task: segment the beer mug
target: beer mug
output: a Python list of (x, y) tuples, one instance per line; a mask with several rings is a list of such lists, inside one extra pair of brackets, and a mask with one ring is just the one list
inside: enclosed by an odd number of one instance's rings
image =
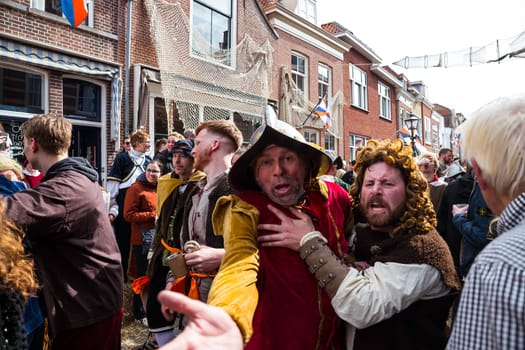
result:
[(186, 274), (188, 271), (184, 257), (184, 254), (180, 252), (169, 255), (166, 259), (166, 263), (167, 263), (175, 278), (178, 278)]

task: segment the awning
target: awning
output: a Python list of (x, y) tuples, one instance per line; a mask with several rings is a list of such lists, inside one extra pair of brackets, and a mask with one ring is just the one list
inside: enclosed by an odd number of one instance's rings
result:
[(2, 38), (0, 41), (0, 57), (4, 57), (43, 67), (61, 71), (105, 77), (111, 79), (111, 109), (110, 116), (111, 126), (110, 137), (118, 146), (120, 143), (120, 121), (122, 90), (122, 83), (120, 67), (95, 61), (90, 59), (76, 57), (33, 46), (23, 44)]

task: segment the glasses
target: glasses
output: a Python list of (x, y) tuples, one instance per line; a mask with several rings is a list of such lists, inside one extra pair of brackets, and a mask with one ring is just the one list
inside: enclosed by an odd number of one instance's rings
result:
[(128, 141), (123, 144), (129, 145), (132, 143)]
[(149, 173), (154, 173), (152, 174), (160, 173), (160, 170), (156, 170), (148, 169), (146, 171)]

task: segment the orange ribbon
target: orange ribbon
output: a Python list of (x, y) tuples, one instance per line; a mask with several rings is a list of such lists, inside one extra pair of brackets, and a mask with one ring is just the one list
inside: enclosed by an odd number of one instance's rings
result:
[(145, 288), (150, 284), (150, 277), (146, 276), (141, 276), (133, 281), (132, 285), (132, 289), (135, 294), (140, 295)]
[[(189, 297), (196, 300), (200, 300), (200, 295), (197, 284), (197, 278), (212, 278), (216, 276), (213, 274), (196, 273), (191, 271), (186, 274), (176, 279), (173, 283), (171, 290), (175, 292), (179, 292), (180, 293), (185, 294)], [(190, 288), (187, 294), (185, 289), (186, 283), (186, 278), (191, 278)]]
[(161, 243), (164, 248), (172, 253), (175, 253), (182, 252), (182, 250), (178, 248), (172, 247), (162, 238), (161, 239)]

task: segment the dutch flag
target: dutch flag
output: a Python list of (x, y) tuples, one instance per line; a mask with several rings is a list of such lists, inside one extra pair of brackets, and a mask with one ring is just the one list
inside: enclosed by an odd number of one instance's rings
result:
[(61, 0), (62, 10), (64, 15), (73, 27), (77, 27), (87, 19), (88, 13), (86, 5), (84, 0)]
[(325, 128), (329, 128), (332, 126), (330, 112), (329, 114), (328, 103), (328, 99), (326, 95), (325, 95), (318, 104), (315, 108), (314, 111), (319, 118), (325, 123)]

